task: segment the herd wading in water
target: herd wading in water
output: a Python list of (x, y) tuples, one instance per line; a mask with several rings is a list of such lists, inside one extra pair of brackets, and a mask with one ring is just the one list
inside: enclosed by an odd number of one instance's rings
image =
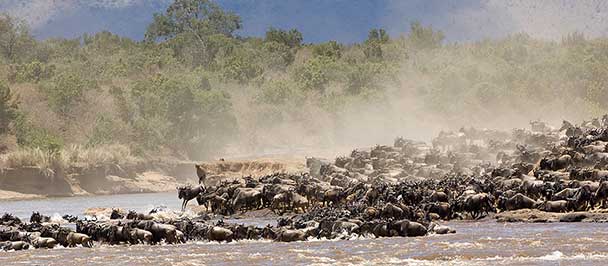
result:
[[(377, 146), (367, 149), (355, 149), (347, 156), (336, 157), (333, 162), (319, 158), (306, 158), (308, 172), (296, 174), (280, 172), (258, 177), (249, 176), (233, 181), (207, 179), (204, 168), (196, 166), (199, 184), (177, 187), (177, 195), (182, 201), (182, 215), (188, 204), (195, 202), (204, 209), (196, 217), (181, 215), (170, 218), (159, 214), (168, 210), (156, 208), (148, 213), (113, 209), (111, 215), (81, 217), (66, 215), (58, 221), (33, 210), (29, 222), (7, 213), (0, 218), (0, 248), (5, 251), (43, 248), (129, 244), (175, 244), (190, 241), (210, 241), (227, 242), (243, 240), (302, 241), (313, 239), (350, 239), (354, 237), (424, 237), (430, 234), (459, 234), (452, 228), (442, 224), (452, 219), (471, 220), (496, 218), (498, 222), (608, 222), (608, 115), (575, 125), (565, 120), (559, 128), (554, 128), (541, 121), (530, 121), (530, 129), (515, 129), (510, 132), (486, 129), (462, 128), (456, 132), (441, 132), (429, 144), (397, 137), (392, 146)], [(236, 215), (259, 210), (268, 210), (267, 214), (278, 217), (276, 223), (264, 226), (248, 225), (225, 221)]]

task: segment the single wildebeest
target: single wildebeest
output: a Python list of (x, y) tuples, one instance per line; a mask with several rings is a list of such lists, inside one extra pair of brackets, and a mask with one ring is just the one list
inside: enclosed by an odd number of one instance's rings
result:
[(55, 247), (58, 243), (54, 238), (48, 237), (41, 237), (39, 232), (34, 232), (30, 233), (26, 233), (28, 234), (27, 238), (34, 248), (49, 248), (51, 249)]
[(275, 241), (285, 242), (302, 241), (306, 240), (306, 233), (302, 230), (294, 229), (296, 230), (282, 229), (277, 233)]
[(447, 194), (445, 192), (437, 191), (433, 191), (429, 198), (429, 201), (434, 202), (448, 202), (449, 198)]
[(79, 244), (83, 246), (84, 247), (92, 247), (93, 243), (91, 239), (88, 235), (80, 233), (70, 232), (67, 236), (66, 238), (68, 246), (69, 247), (74, 247)]
[(565, 200), (574, 196), (578, 190), (578, 188), (564, 188), (564, 189), (554, 194), (551, 198), (552, 201), (561, 200)]
[(391, 229), (392, 229), (396, 230), (399, 234), (399, 236), (415, 237), (419, 236), (423, 236), (427, 234), (427, 228), (423, 225), (417, 222), (413, 222), (408, 220), (399, 220), (401, 221), (396, 221), (391, 224)]
[(262, 195), (261, 190), (253, 188), (238, 188), (234, 197), (232, 204), (235, 211), (240, 210), (245, 211), (249, 209), (254, 210), (261, 206), (262, 202)]
[(120, 211), (119, 209), (112, 209), (112, 211), (110, 217), (111, 220), (119, 219), (123, 219), (124, 217), (124, 216)]
[(153, 220), (154, 218), (155, 217), (150, 214), (140, 213), (135, 212), (137, 211), (130, 210), (127, 215), (126, 218), (126, 219), (133, 220)]
[(229, 242), (232, 241), (233, 237), (233, 232), (230, 230), (222, 227), (216, 226), (211, 226), (208, 228), (207, 237), (208, 239), (214, 241), (225, 241)]
[(30, 218), (30, 222), (32, 223), (36, 223), (49, 222), (50, 220), (50, 218), (51, 217), (42, 215), (38, 212), (33, 212)]
[(559, 200), (557, 201), (546, 201), (538, 205), (538, 209), (547, 212), (568, 212), (569, 207), (570, 203), (566, 200)]
[(207, 174), (205, 170), (202, 166), (197, 164), (196, 166), (195, 164), (196, 171), (198, 178), (199, 185), (200, 184), (206, 185), (205, 184)]
[(531, 209), (537, 206), (537, 202), (531, 198), (528, 197), (520, 193), (518, 193), (513, 196), (509, 198), (502, 196), (499, 199), (498, 206), (502, 211), (506, 211), (522, 209)]
[(602, 208), (606, 208), (606, 203), (608, 199), (608, 181), (604, 181), (600, 183), (600, 184), (596, 191), (595, 191), (593, 199), (592, 208), (596, 206), (595, 205), (599, 203), (600, 207)]
[(137, 228), (133, 228), (129, 230), (129, 242), (133, 244), (140, 243), (142, 243), (151, 244), (153, 239), (153, 234), (149, 231)]
[(158, 223), (151, 221), (142, 221), (137, 224), (137, 228), (145, 230), (151, 232), (153, 236), (153, 243), (157, 243), (164, 239), (169, 243), (177, 243), (177, 230), (175, 226), (171, 225)]
[(177, 187), (178, 193), (178, 197), (179, 199), (183, 199), (183, 202), (181, 207), (182, 211), (184, 211), (188, 202), (193, 199), (194, 199), (200, 194), (204, 192), (205, 192), (205, 187), (201, 183), (201, 185), (194, 187), (187, 185), (188, 186)]
[(593, 193), (589, 185), (584, 185), (580, 187), (579, 187), (575, 194), (574, 194), (572, 198), (568, 198), (567, 200), (573, 204), (573, 209), (576, 211), (587, 211), (590, 206), (591, 206), (593, 199)]
[(26, 242), (22, 241), (16, 241), (10, 242), (12, 241), (5, 241), (7, 242), (0, 243), (0, 248), (2, 248), (4, 250), (16, 250), (16, 251), (20, 250), (29, 249), (30, 245)]
[(477, 218), (486, 213), (493, 211), (493, 201), (490, 195), (486, 193), (478, 193), (471, 195), (467, 196), (464, 200), (464, 207), (465, 211), (469, 212), (473, 218)]

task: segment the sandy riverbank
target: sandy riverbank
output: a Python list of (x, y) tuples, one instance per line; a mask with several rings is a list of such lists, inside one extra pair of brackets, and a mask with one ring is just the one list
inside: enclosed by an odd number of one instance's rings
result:
[[(97, 195), (143, 193), (166, 192), (175, 191), (175, 187), (179, 185), (198, 182), (194, 166), (196, 162), (174, 162), (168, 163), (149, 162), (138, 165), (123, 166), (115, 165), (110, 165), (87, 169), (69, 169), (65, 171), (55, 171), (51, 172), (32, 167), (17, 169), (0, 169), (0, 200), (21, 200), (51, 197), (65, 197), (85, 195)], [(218, 182), (225, 179), (232, 180), (248, 176), (255, 177), (270, 174), (274, 172), (301, 172), (306, 170), (304, 160), (273, 158), (261, 158), (246, 160), (232, 160), (208, 162), (202, 162), (201, 164), (208, 174), (208, 181), (213, 182)]]

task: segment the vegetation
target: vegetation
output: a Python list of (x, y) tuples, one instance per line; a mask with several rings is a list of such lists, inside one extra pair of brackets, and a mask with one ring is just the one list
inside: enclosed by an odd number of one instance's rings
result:
[(303, 37), (299, 30), (270, 28), (264, 37), (240, 37), (235, 32), (243, 26), (238, 15), (224, 10), (210, 0), (175, 0), (164, 13), (155, 14), (142, 42), (103, 32), (74, 39), (35, 40), (23, 22), (6, 15), (0, 17), (0, 138), (13, 139), (15, 144), (8, 149), (10, 166), (24, 160), (16, 152), (46, 156), (74, 156), (74, 144), (80, 155), (82, 150), (103, 147), (125, 147), (108, 152), (130, 151), (128, 156), (119, 156), (110, 160), (137, 155), (165, 155), (193, 159), (213, 158), (229, 151), (243, 153), (254, 152), (263, 147), (286, 147), (294, 143), (301, 145), (330, 145), (349, 140), (348, 136), (365, 135), (364, 128), (393, 130), (396, 124), (416, 125), (423, 122), (455, 127), (466, 125), (511, 127), (510, 121), (559, 117), (578, 119), (605, 113), (608, 94), (608, 38), (587, 39), (580, 32), (568, 35), (560, 42), (536, 40), (524, 34), (516, 34), (503, 39), (463, 43), (446, 43), (441, 31), (414, 22), (405, 36), (389, 36), (384, 29), (371, 29), (365, 42), (345, 45), (334, 41), (315, 44), (303, 43)]

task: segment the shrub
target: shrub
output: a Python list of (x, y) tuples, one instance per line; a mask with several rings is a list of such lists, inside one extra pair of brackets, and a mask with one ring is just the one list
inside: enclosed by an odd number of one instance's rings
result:
[(15, 120), (15, 133), (19, 146), (27, 148), (35, 148), (40, 149), (46, 151), (55, 152), (59, 150), (63, 145), (63, 140), (59, 137), (52, 134), (46, 129), (34, 126), (29, 122), (24, 114), (19, 114)]
[(47, 65), (42, 63), (38, 61), (33, 61), (33, 62), (21, 64), (11, 65), (10, 70), (9, 77), (9, 81), (14, 82), (38, 82), (43, 79), (47, 79), (53, 76), (56, 69), (54, 65)]
[(309, 60), (302, 66), (297, 69), (295, 73), (296, 75), (296, 80), (301, 83), (301, 86), (306, 89), (312, 89), (322, 91), (324, 91), (326, 86), (329, 81), (329, 69), (332, 61), (329, 57), (320, 56), (319, 57), (315, 57)]
[(319, 44), (314, 46), (313, 49), (313, 54), (317, 56), (322, 56), (334, 59), (339, 59), (343, 53), (341, 52), (342, 48), (340, 44), (339, 44), (335, 41), (330, 41), (328, 42)]
[(77, 74), (70, 72), (66, 72), (59, 74), (53, 78), (51, 83), (44, 90), (48, 98), (50, 107), (54, 109), (59, 114), (65, 117), (75, 105), (83, 100), (83, 95), (86, 89), (94, 86), (94, 84), (81, 78)]
[(0, 82), (0, 135), (8, 132), (9, 126), (13, 120), (17, 118), (18, 114), (17, 111), (17, 101), (13, 95), (10, 89), (4, 82)]

